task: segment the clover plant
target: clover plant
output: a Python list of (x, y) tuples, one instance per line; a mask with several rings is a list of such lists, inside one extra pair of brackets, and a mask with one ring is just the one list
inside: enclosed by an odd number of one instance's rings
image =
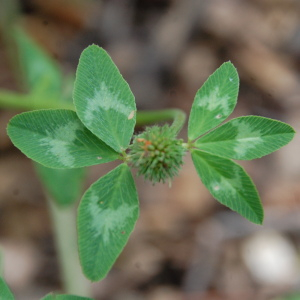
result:
[[(138, 197), (131, 169), (136, 168), (138, 174), (153, 182), (172, 182), (173, 177), (177, 175), (183, 163), (183, 157), (190, 151), (197, 174), (215, 199), (255, 224), (263, 224), (263, 208), (257, 191), (251, 179), (242, 167), (232, 160), (249, 160), (259, 158), (276, 150), (290, 142), (295, 133), (292, 127), (282, 122), (258, 116), (244, 116), (233, 119), (222, 125), (235, 108), (237, 101), (239, 82), (237, 71), (231, 62), (224, 63), (211, 75), (197, 93), (192, 106), (188, 122), (188, 137), (186, 141), (178, 139), (177, 135), (184, 124), (185, 117), (183, 112), (176, 110), (167, 110), (164, 118), (173, 118), (173, 124), (147, 126), (143, 132), (135, 134), (134, 130), (137, 119), (151, 117), (160, 119), (161, 112), (137, 112), (134, 96), (107, 52), (94, 44), (83, 50), (77, 69), (73, 95), (75, 109), (48, 109), (25, 112), (13, 117), (8, 125), (7, 131), (14, 145), (30, 158), (48, 168), (69, 169), (95, 165), (117, 160), (121, 163), (90, 186), (83, 196), (78, 209), (77, 221), (79, 254), (85, 276), (94, 282), (105, 277), (126, 244), (139, 216), (139, 206)], [(71, 185), (65, 189), (73, 189)]]

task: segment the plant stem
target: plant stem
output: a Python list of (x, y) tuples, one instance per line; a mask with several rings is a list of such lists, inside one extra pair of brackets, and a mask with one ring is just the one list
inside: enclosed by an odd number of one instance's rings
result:
[(70, 109), (74, 110), (74, 107), (72, 103), (65, 102), (58, 99), (46, 98), (48, 99), (40, 99), (40, 97), (33, 94), (23, 94), (0, 89), (0, 108), (15, 109), (26, 110), (49, 109)]
[(3, 250), (4, 249), (0, 248), (0, 277), (4, 277), (4, 263)]
[(79, 261), (77, 241), (76, 222), (76, 208), (77, 204), (64, 208), (57, 205), (54, 200), (48, 197), (48, 203), (53, 225), (54, 234), (59, 261), (61, 269), (64, 292), (71, 294), (75, 294), (79, 296), (84, 296), (89, 297), (91, 288), (90, 283), (83, 275)]
[[(0, 89), (0, 105), (2, 108), (13, 109), (27, 110), (48, 109), (69, 109), (74, 110), (74, 105), (71, 103), (50, 98), (41, 100), (40, 98), (33, 94), (23, 94), (5, 90)], [(161, 110), (137, 111), (137, 119), (136, 126), (142, 126), (152, 124), (158, 122), (164, 121), (173, 120), (172, 128), (174, 129), (174, 134), (177, 134), (183, 126), (186, 118), (186, 114), (182, 110), (178, 109), (165, 109)]]
[(171, 127), (173, 129), (174, 135), (177, 135), (185, 123), (186, 115), (182, 110), (178, 109), (165, 109), (163, 110), (143, 111), (139, 111), (137, 114), (137, 120), (136, 125), (141, 126), (152, 124), (158, 122), (170, 120), (173, 120)]
[[(52, 99), (52, 98), (47, 99), (43, 99), (43, 101), (35, 95), (33, 94), (23, 94), (0, 89), (0, 105), (2, 108), (13, 109), (27, 110), (50, 109), (67, 109), (74, 110), (74, 105), (71, 103)], [(176, 136), (183, 126), (186, 118), (186, 114), (182, 110), (178, 109), (164, 109), (161, 110), (138, 111), (137, 116), (136, 125), (141, 126), (148, 125), (163, 121), (174, 120), (171, 126)]]

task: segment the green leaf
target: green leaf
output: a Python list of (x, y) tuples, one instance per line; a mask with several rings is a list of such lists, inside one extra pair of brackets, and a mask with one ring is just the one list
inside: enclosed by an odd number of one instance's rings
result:
[(118, 154), (95, 136), (85, 127), (78, 118), (75, 112), (70, 110), (40, 110), (38, 111), (27, 112), (17, 115), (11, 119), (8, 125), (7, 132), (13, 143), (17, 147), (26, 155), (30, 158), (48, 167), (57, 168), (76, 168), (103, 163), (118, 159)]
[(40, 164), (36, 163), (35, 167), (44, 186), (48, 192), (58, 205), (66, 207), (78, 201), (81, 195), (83, 186), (83, 182), (86, 174), (86, 168), (62, 169), (55, 169), (46, 167)]
[(12, 293), (2, 277), (0, 277), (0, 300), (13, 300), (15, 299)]
[[(19, 61), (21, 68), (23, 72), (23, 76), (30, 91), (41, 95), (45, 95), (48, 97), (54, 94), (58, 96), (62, 89), (62, 78), (61, 73), (56, 63), (51, 59), (49, 55), (45, 52), (22, 30), (19, 28), (14, 31), (14, 35), (13, 35), (18, 47)], [(43, 97), (39, 98), (42, 100)], [(57, 99), (59, 100), (59, 96)]]
[(94, 300), (91, 298), (83, 297), (79, 296), (71, 295), (64, 294), (58, 295), (51, 293), (42, 298), (41, 300)]
[(90, 280), (95, 281), (99, 280), (105, 277), (126, 244), (137, 220), (139, 213), (139, 207), (138, 198), (135, 185), (129, 168), (126, 164), (122, 164), (95, 182), (87, 191), (83, 197), (79, 206), (77, 223), (78, 227), (79, 254), (81, 263), (84, 273)]
[(238, 73), (232, 63), (226, 62), (219, 67), (207, 80), (204, 84), (198, 91), (195, 97), (190, 114), (188, 126), (188, 136), (189, 140), (193, 140), (218, 125), (228, 117), (236, 106), (239, 83)]
[(195, 142), (195, 146), (202, 150), (216, 155), (233, 159), (244, 160), (249, 160), (261, 157), (277, 150), (291, 141), (294, 136), (295, 132), (291, 126), (282, 122), (257, 116), (246, 116), (233, 119), (202, 137)]
[(203, 183), (214, 197), (216, 199), (221, 203), (233, 210), (237, 212), (250, 221), (257, 224), (262, 224), (263, 220), (263, 208), (257, 191), (251, 179), (241, 166), (228, 159), (217, 156), (197, 150), (192, 150), (192, 158), (197, 172)]
[(116, 151), (121, 152), (127, 148), (133, 133), (136, 119), (136, 107), (134, 97), (128, 85), (107, 53), (96, 45), (91, 45), (82, 52), (77, 70), (74, 91), (74, 103), (79, 117), (87, 128)]

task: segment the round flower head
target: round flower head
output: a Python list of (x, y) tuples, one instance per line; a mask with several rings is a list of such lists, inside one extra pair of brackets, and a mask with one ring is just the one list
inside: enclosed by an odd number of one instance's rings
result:
[(145, 179), (147, 179), (154, 183), (161, 182), (170, 181), (174, 176), (178, 175), (179, 170), (183, 163), (183, 156), (185, 155), (186, 149), (183, 145), (183, 140), (179, 139), (176, 139), (172, 130), (169, 125), (164, 125), (163, 127), (155, 126), (146, 128), (144, 132), (134, 137), (133, 142), (129, 148), (129, 160), (132, 166), (138, 168), (138, 175), (143, 175)]

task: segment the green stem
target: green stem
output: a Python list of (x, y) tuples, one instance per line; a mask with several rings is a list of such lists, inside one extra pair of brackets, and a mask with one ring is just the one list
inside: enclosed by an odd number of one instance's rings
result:
[[(23, 94), (0, 89), (0, 107), (8, 109), (32, 110), (45, 109), (69, 109), (74, 110), (74, 105), (71, 103), (57, 100), (52, 98), (44, 99), (37, 98), (37, 96), (33, 94)], [(174, 120), (171, 126), (176, 136), (183, 126), (186, 118), (186, 114), (182, 110), (178, 109), (165, 109), (163, 110), (141, 111), (137, 111), (137, 119), (136, 126), (143, 126), (152, 124), (163, 121)]]
[(74, 110), (74, 107), (72, 103), (65, 102), (58, 99), (46, 98), (48, 99), (40, 99), (40, 97), (33, 94), (23, 94), (9, 91), (1, 89), (0, 92), (0, 108), (12, 109), (27, 110), (48, 109), (52, 108), (59, 109), (70, 109)]
[(182, 128), (185, 122), (186, 116), (185, 112), (179, 109), (164, 109), (164, 110), (142, 111), (138, 111), (137, 116), (137, 121), (136, 125), (141, 126), (147, 125), (163, 121), (172, 120), (173, 120), (171, 127), (173, 129), (174, 135), (177, 135)]
[(63, 208), (57, 205), (54, 200), (48, 197), (48, 203), (53, 224), (54, 234), (58, 255), (59, 263), (60, 263), (63, 281), (64, 291), (66, 293), (89, 297), (91, 288), (90, 283), (83, 275), (79, 261), (77, 241), (76, 222), (76, 204)]
[(0, 277), (4, 277), (4, 263), (3, 250), (4, 249), (0, 248)]

